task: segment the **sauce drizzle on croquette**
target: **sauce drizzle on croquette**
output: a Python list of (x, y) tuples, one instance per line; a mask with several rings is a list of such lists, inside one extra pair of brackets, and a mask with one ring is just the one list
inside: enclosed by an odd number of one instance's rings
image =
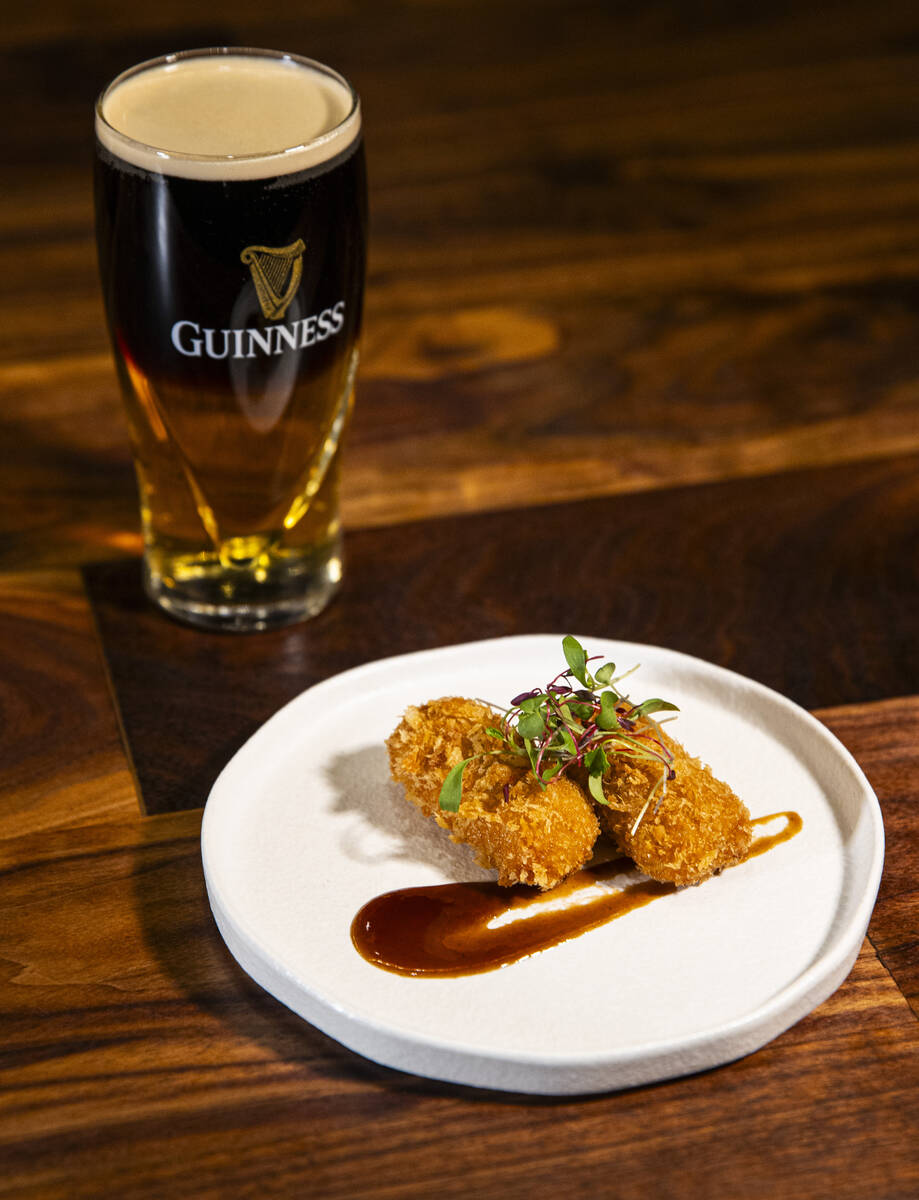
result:
[[(457, 977), (494, 970), (551, 947), (618, 918), (678, 890), (675, 884), (639, 878), (591, 897), (591, 890), (622, 875), (635, 874), (631, 860), (624, 857), (581, 869), (548, 894), (520, 885), (509, 889), (493, 883), (457, 883), (400, 889), (376, 897), (363, 906), (352, 922), (351, 935), (356, 949), (367, 961), (390, 972), (411, 976)], [(784, 812), (753, 819), (752, 826), (763, 825), (782, 819), (785, 823), (777, 832), (754, 839), (745, 858), (753, 858), (796, 836), (804, 824), (796, 812)]]

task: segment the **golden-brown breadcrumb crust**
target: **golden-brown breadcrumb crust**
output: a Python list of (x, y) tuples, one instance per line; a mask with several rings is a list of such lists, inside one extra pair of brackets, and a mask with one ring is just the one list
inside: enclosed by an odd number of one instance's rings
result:
[(500, 754), (471, 759), (464, 770), (461, 808), (455, 814), (439, 809), (439, 792), (448, 772), (458, 762), (497, 747), (485, 731), (499, 716), (485, 704), (459, 697), (447, 697), (409, 708), (387, 742), (393, 779), (403, 785), (408, 799), (449, 832), (454, 841), (470, 845), (483, 866), (497, 870), (500, 885), (523, 883), (549, 890), (587, 862), (602, 828), (645, 874), (680, 886), (694, 884), (745, 858), (752, 838), (749, 812), (733, 791), (671, 737), (663, 738), (674, 755), (674, 776), (659, 804), (648, 807), (635, 833), (630, 832), (660, 774), (660, 765), (616, 757), (603, 782), (609, 806), (595, 804), (578, 782), (561, 776), (543, 787), (518, 759)]
[(631, 831), (661, 773), (658, 764), (615, 757), (602, 783), (609, 806), (597, 805), (601, 826), (645, 875), (681, 886), (697, 884), (713, 874), (741, 862), (748, 853), (752, 839), (751, 817), (745, 805), (727, 784), (716, 778), (709, 767), (692, 756), (674, 739), (664, 734), (662, 739), (673, 754), (674, 777), (668, 784), (662, 797), (659, 792), (646, 811), (635, 832)]

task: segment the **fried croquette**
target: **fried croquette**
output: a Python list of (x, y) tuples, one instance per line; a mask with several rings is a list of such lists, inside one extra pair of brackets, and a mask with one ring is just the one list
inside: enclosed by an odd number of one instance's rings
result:
[[(454, 697), (437, 700), (407, 710), (402, 721), (387, 741), (393, 779), (403, 784), (408, 799), (447, 830), (454, 841), (470, 845), (482, 866), (497, 870), (499, 884), (506, 886), (521, 883), (549, 890), (588, 861), (600, 831), (594, 807), (579, 786), (563, 777), (550, 781), (544, 788), (517, 757), (491, 754), (476, 758), (496, 746), (485, 730), (497, 720), (496, 712), (477, 702)], [(450, 769), (460, 761), (471, 758), (464, 772), (461, 807), (457, 813), (440, 810), (439, 791)]]
[(752, 833), (749, 811), (728, 785), (716, 778), (709, 767), (696, 758), (690, 757), (679, 743), (661, 732), (661, 739), (673, 756), (673, 778), (668, 782), (664, 793), (647, 802), (662, 773), (660, 763), (615, 756), (602, 781), (608, 806), (598, 805), (601, 827), (634, 862), (640, 871), (654, 879), (682, 886), (697, 884), (717, 872), (743, 861), (750, 849)]
[(392, 778), (405, 786), (408, 798), (427, 816), (440, 816), (439, 793), (446, 775), (456, 763), (491, 748), (485, 729), (496, 720), (494, 711), (482, 703), (458, 697), (448, 697), (408, 708), (399, 725), (387, 740)]
[[(673, 778), (659, 791), (663, 762), (612, 755), (602, 783), (607, 804), (595, 804), (579, 781), (560, 775), (542, 786), (518, 755), (495, 752), (495, 743), (486, 730), (500, 718), (487, 704), (451, 696), (409, 708), (387, 742), (393, 779), (403, 785), (408, 799), (450, 833), (454, 841), (471, 845), (481, 866), (496, 869), (501, 886), (523, 883), (549, 890), (589, 861), (601, 830), (650, 878), (683, 886), (693, 885), (745, 859), (753, 839), (749, 811), (729, 786), (656, 726), (654, 733), (671, 753)], [(440, 810), (440, 790), (450, 769), (467, 758), (458, 812)]]

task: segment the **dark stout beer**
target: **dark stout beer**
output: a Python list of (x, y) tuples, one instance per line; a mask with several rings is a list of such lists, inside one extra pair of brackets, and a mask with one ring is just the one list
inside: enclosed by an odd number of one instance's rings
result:
[(141, 500), (147, 590), (156, 601), (182, 618), (208, 625), (258, 629), (309, 615), (325, 605), (341, 575), (338, 487), (339, 446), (352, 400), (358, 353), (366, 247), (366, 190), (358, 99), (339, 76), (306, 60), (256, 51), (209, 51), (177, 56), (135, 69), (111, 84), (97, 107), (96, 199), (99, 261), (109, 326), (132, 437)]

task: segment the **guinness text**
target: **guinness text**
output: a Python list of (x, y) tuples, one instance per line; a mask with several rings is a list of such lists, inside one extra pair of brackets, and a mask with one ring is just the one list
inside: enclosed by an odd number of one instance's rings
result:
[(254, 358), (260, 355), (277, 355), (289, 350), (302, 349), (323, 341), (339, 332), (343, 327), (345, 303), (341, 300), (332, 307), (324, 309), (319, 313), (287, 324), (272, 325), (261, 330), (253, 328), (218, 329), (202, 328), (195, 322), (187, 320), (175, 321), (171, 331), (171, 340), (175, 348), (186, 357), (206, 356), (213, 359), (234, 358)]

